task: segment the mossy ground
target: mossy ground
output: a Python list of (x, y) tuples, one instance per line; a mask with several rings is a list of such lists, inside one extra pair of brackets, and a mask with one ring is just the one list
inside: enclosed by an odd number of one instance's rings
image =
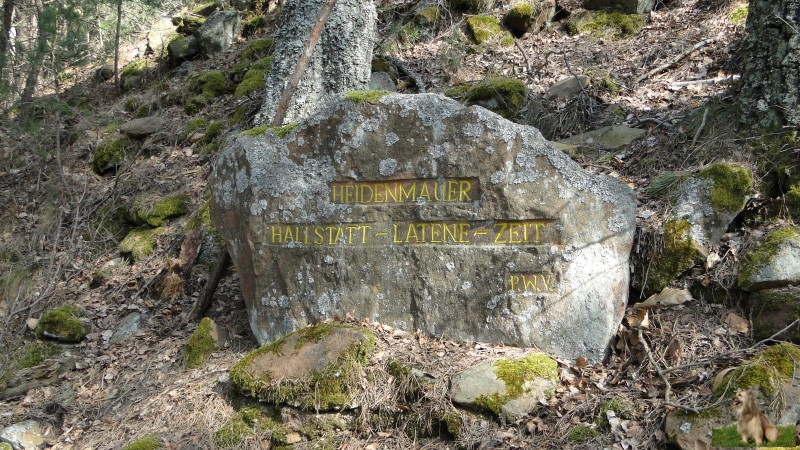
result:
[(257, 406), (246, 406), (239, 409), (236, 414), (223, 425), (219, 430), (214, 433), (213, 439), (214, 443), (223, 448), (240, 448), (246, 438), (253, 436), (257, 436), (258, 438), (266, 440), (274, 445), (279, 445), (286, 444), (285, 439), (286, 432), (281, 423), (267, 413), (264, 409)]
[(594, 37), (599, 38), (610, 37), (608, 38), (620, 39), (635, 34), (643, 26), (646, 21), (646, 16), (637, 14), (627, 14), (617, 11), (606, 11), (602, 10), (592, 12), (591, 15), (581, 20), (568, 21), (565, 25), (566, 31), (572, 35), (590, 31)]
[(77, 342), (81, 340), (91, 331), (91, 327), (78, 319), (83, 316), (83, 312), (77, 307), (70, 305), (66, 305), (46, 312), (40, 318), (39, 323), (36, 329), (36, 334), (39, 338), (43, 338), (51, 336), (57, 336), (62, 340), (69, 342)]
[(93, 167), (96, 174), (101, 174), (110, 169), (115, 169), (124, 162), (127, 150), (132, 147), (132, 141), (126, 137), (122, 137), (115, 139), (107, 139), (97, 146), (94, 152)]
[(781, 384), (787, 382), (797, 373), (797, 366), (800, 362), (800, 347), (793, 344), (784, 342), (768, 348), (758, 353), (746, 363), (735, 369), (724, 377), (722, 381), (714, 389), (714, 396), (733, 397), (737, 389), (759, 389), (767, 396), (774, 394)]
[(188, 100), (184, 106), (184, 110), (187, 114), (192, 115), (196, 114), (204, 107), (226, 92), (228, 88), (225, 76), (219, 71), (210, 71), (194, 79), (191, 90), (199, 94)]
[(484, 44), (495, 40), (499, 42), (502, 47), (509, 47), (513, 45), (513, 38), (510, 33), (502, 29), (497, 18), (491, 16), (480, 15), (467, 18), (467, 26), (468, 30), (477, 44)]
[(136, 441), (132, 442), (124, 447), (123, 450), (157, 450), (162, 448), (163, 446), (161, 443), (158, 435), (148, 435)]
[[(744, 447), (755, 447), (755, 443), (751, 440), (746, 444), (742, 442), (741, 436), (738, 432), (735, 423), (727, 427), (715, 429), (712, 430), (712, 448), (719, 448)], [(758, 448), (766, 447), (770, 448), (774, 447), (795, 448), (795, 425), (778, 426), (779, 436), (775, 442), (764, 441)]]
[(164, 232), (164, 227), (152, 228), (148, 226), (141, 226), (130, 231), (126, 236), (119, 244), (119, 249), (122, 254), (131, 256), (134, 262), (141, 261), (152, 253), (155, 247), (157, 241), (157, 237)]
[(183, 356), (184, 364), (187, 368), (195, 368), (204, 364), (211, 353), (219, 349), (218, 344), (215, 340), (212, 334), (214, 324), (210, 318), (207, 317), (202, 319), (194, 331), (185, 344)]
[(368, 90), (366, 91), (352, 91), (345, 94), (345, 99), (356, 104), (359, 104), (365, 102), (373, 104), (379, 100), (386, 95), (391, 93), (387, 91), (382, 91)]

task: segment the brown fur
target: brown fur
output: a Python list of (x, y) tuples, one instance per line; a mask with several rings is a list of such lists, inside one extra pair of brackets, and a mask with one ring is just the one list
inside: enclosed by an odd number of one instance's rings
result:
[(742, 437), (742, 441), (745, 443), (752, 438), (757, 445), (761, 444), (765, 436), (771, 442), (775, 441), (779, 434), (778, 430), (770, 421), (759, 409), (755, 402), (753, 395), (748, 391), (738, 391), (735, 396), (733, 402), (738, 419), (737, 426), (737, 430)]

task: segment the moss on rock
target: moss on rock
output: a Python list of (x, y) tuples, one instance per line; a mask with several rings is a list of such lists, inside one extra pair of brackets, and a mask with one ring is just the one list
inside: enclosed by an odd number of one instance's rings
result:
[(491, 363), (495, 368), (495, 374), (505, 385), (505, 393), (495, 393), (489, 396), (483, 395), (478, 397), (475, 401), (475, 405), (482, 409), (489, 411), (497, 415), (501, 414), (503, 405), (512, 400), (520, 397), (525, 393), (526, 385), (530, 381), (542, 378), (556, 383), (558, 378), (556, 361), (546, 355), (536, 353), (517, 359), (502, 358)]
[(240, 99), (248, 95), (253, 92), (259, 91), (264, 89), (266, 85), (265, 77), (266, 71), (262, 70), (258, 70), (251, 68), (245, 74), (241, 81), (237, 86), (234, 92), (234, 98)]
[(644, 292), (648, 295), (659, 292), (680, 274), (692, 266), (703, 257), (701, 250), (691, 237), (691, 225), (686, 219), (669, 221), (664, 225), (663, 246), (661, 253), (653, 257), (642, 270), (646, 273), (646, 281), (643, 287)]
[(532, 4), (528, 1), (524, 1), (514, 5), (505, 15), (503, 20), (506, 25), (516, 37), (522, 37), (526, 32), (530, 31), (536, 20), (534, 8)]
[(202, 319), (184, 346), (184, 365), (188, 368), (195, 368), (204, 364), (211, 353), (215, 351), (219, 350), (218, 343), (215, 337), (215, 323), (207, 317)]
[[(491, 77), (472, 86), (464, 93), (462, 98), (469, 104), (482, 106), (493, 111), (508, 119), (515, 117), (525, 103), (527, 95), (527, 88), (522, 81), (514, 79), (499, 77)], [(449, 91), (448, 97), (455, 92)]]
[(734, 165), (722, 163), (718, 163), (709, 166), (698, 172), (697, 177), (708, 179), (713, 182), (710, 198), (711, 205), (715, 208), (727, 212), (738, 212), (744, 207), (748, 195), (752, 189), (753, 181), (750, 171), (745, 168)]
[(49, 337), (68, 342), (80, 342), (91, 330), (91, 326), (79, 319), (83, 316), (83, 312), (77, 307), (72, 305), (67, 305), (45, 312), (41, 317), (35, 332), (39, 338)]
[(223, 448), (241, 448), (241, 446), (247, 438), (256, 434), (261, 435), (266, 433), (270, 434), (270, 442), (275, 445), (286, 445), (286, 431), (281, 423), (277, 422), (274, 418), (270, 417), (262, 408), (249, 406), (242, 408), (217, 431), (213, 434), (213, 440), (216, 445)]
[(737, 389), (759, 390), (767, 396), (771, 396), (779, 389), (781, 385), (790, 381), (796, 376), (795, 366), (800, 359), (800, 347), (790, 343), (783, 342), (756, 353), (751, 359), (724, 376), (721, 382), (715, 384), (713, 391), (715, 397), (733, 397)]
[(192, 91), (200, 94), (188, 100), (184, 106), (185, 112), (190, 115), (194, 115), (204, 107), (218, 97), (224, 94), (228, 88), (225, 76), (219, 71), (210, 71), (196, 78), (192, 84)]
[(466, 22), (468, 30), (477, 44), (483, 44), (495, 39), (500, 41), (500, 44), (505, 47), (513, 46), (513, 37), (506, 31), (501, 28), (498, 19), (492, 16), (483, 15), (479, 15), (468, 18)]
[(391, 93), (387, 91), (365, 90), (367, 91), (352, 91), (345, 94), (345, 99), (356, 104), (359, 104), (363, 102), (371, 103), (372, 104), (376, 103), (379, 99)]
[(738, 279), (738, 283), (739, 287), (746, 290), (749, 286), (751, 278), (770, 263), (779, 251), (781, 246), (785, 241), (790, 240), (800, 242), (800, 229), (793, 226), (783, 226), (772, 231), (766, 235), (762, 241), (753, 249), (744, 255), (744, 261)]
[(441, 19), (441, 12), (438, 7), (434, 6), (430, 6), (420, 10), (415, 14), (414, 19), (414, 23), (418, 26), (422, 28), (429, 29), (435, 29), (438, 25)]
[[(230, 377), (232, 384), (241, 392), (277, 404), (285, 403), (308, 410), (332, 410), (345, 409), (352, 406), (354, 396), (362, 382), (363, 368), (377, 341), (373, 333), (365, 328), (333, 323), (308, 327), (285, 336), (248, 354), (231, 368)], [(285, 376), (275, 376), (273, 362), (276, 355), (285, 358), (302, 351), (306, 346), (315, 345), (334, 332), (346, 339), (352, 340), (351, 344), (338, 355), (331, 355), (336, 358), (320, 370), (310, 369), (301, 375)]]
[(105, 140), (94, 149), (93, 170), (98, 174), (102, 174), (110, 170), (114, 170), (124, 162), (127, 150), (132, 146), (132, 141), (126, 137), (122, 137), (112, 140)]
[(272, 54), (274, 46), (274, 39), (261, 39), (252, 41), (248, 44), (242, 52), (242, 57), (247, 60), (254, 61), (264, 58)]
[(153, 251), (157, 241), (157, 237), (164, 232), (164, 227), (152, 228), (148, 226), (144, 226), (132, 229), (119, 244), (119, 249), (122, 254), (130, 255), (135, 263), (150, 255)]
[(637, 14), (627, 14), (617, 11), (608, 11), (602, 10), (600, 11), (584, 12), (583, 14), (579, 14), (572, 18), (565, 24), (565, 28), (569, 35), (574, 35), (588, 31), (590, 30), (595, 37), (608, 37), (619, 39), (635, 34), (643, 26), (646, 21), (646, 16)]
[(164, 224), (169, 219), (181, 216), (188, 212), (188, 197), (184, 194), (180, 193), (171, 195), (159, 200), (152, 199), (135, 201), (133, 205), (133, 213), (138, 223), (145, 223), (154, 227), (158, 227)]

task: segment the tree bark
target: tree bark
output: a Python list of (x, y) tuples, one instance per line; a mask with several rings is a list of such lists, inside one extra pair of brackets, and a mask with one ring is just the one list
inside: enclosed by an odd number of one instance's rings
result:
[(31, 60), (27, 75), (24, 89), (21, 96), (22, 109), (25, 113), (29, 113), (34, 93), (38, 84), (39, 75), (44, 59), (48, 43), (47, 28), (43, 21), (43, 13), (44, 9), (42, 0), (35, 0), (34, 3), (36, 13), (37, 35), (36, 42), (32, 50)]
[(4, 54), (0, 56), (0, 64), (4, 59), (9, 47), (11, 34), (11, 28), (13, 23), (13, 19), (15, 4), (15, 0), (4, 0), (3, 5), (3, 10), (2, 25), (0, 39), (0, 53)]
[(800, 47), (800, 0), (750, 0), (746, 28), (748, 34), (743, 45), (743, 67), (740, 97), (741, 117), (743, 124), (763, 130), (774, 130), (784, 126), (795, 127), (800, 126)]

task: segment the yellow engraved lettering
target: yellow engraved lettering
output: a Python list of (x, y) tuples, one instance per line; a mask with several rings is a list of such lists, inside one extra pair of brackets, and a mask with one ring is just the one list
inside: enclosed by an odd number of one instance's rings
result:
[(421, 230), (421, 238), (420, 242), (424, 243), (429, 241), (428, 230), (429, 229), (431, 225), (429, 223), (423, 222), (422, 223), (418, 223), (417, 225)]
[(402, 184), (398, 183), (400, 191), (400, 195), (399, 202), (403, 202), (405, 200), (412, 200), (410, 201), (416, 200), (417, 196), (416, 195), (416, 183), (409, 184), (409, 189), (405, 190)]
[(524, 290), (527, 291), (538, 291), (542, 290), (538, 287), (537, 282), (537, 277), (538, 276), (534, 275), (531, 277), (527, 275), (523, 275), (524, 283)]
[(469, 232), (470, 224), (466, 222), (458, 223), (459, 227), (459, 237), (458, 242), (464, 243), (468, 243), (469, 241)]
[(467, 180), (461, 180), (460, 183), (460, 195), (458, 201), (471, 201), (470, 195), (471, 187), (471, 181)]
[[(399, 184), (393, 182), (391, 190), (388, 183), (382, 184), (384, 190), (384, 194), (382, 202), (390, 202), (397, 203), (398, 199), (397, 197), (398, 193), (397, 191)], [(391, 201), (389, 200), (391, 196)]]
[(353, 240), (353, 231), (356, 230), (360, 228), (360, 226), (356, 225), (349, 225), (344, 228), (347, 230), (347, 238), (345, 243), (348, 244), (352, 244)]
[(430, 242), (435, 243), (439, 243), (443, 242), (442, 237), (442, 230), (445, 224), (441, 223), (432, 223), (430, 226)]
[(526, 223), (525, 226), (526, 230), (525, 231), (526, 241), (530, 241), (527, 236), (527, 232), (528, 228), (533, 227), (534, 229), (534, 236), (535, 234), (534, 241), (536, 243), (540, 243), (540, 228), (545, 226), (545, 222), (534, 222), (530, 223)]
[(368, 232), (371, 227), (370, 225), (363, 225), (359, 227), (362, 231), (362, 236), (361, 243), (366, 245), (367, 241)]
[(274, 243), (283, 243), (282, 236), (282, 234), (280, 226), (271, 225), (271, 229), (272, 227), (271, 234), (271, 242)]
[(334, 236), (334, 230), (338, 227), (331, 225), (325, 227), (328, 233), (328, 237), (327, 244), (331, 245), (335, 243)]
[(407, 243), (411, 242), (412, 237), (416, 242), (419, 242), (419, 238), (417, 234), (415, 225), (411, 222), (408, 226), (405, 241)]
[(553, 283), (553, 278), (552, 274), (547, 274), (547, 276), (544, 275), (546, 274), (540, 274), (541, 280), (545, 290), (550, 291), (556, 290), (555, 289)]
[(354, 203), (355, 201), (355, 197), (354, 193), (356, 186), (352, 185), (347, 185), (346, 187), (345, 185), (344, 203)]
[(516, 285), (520, 282), (520, 277), (516, 275), (511, 275), (510, 278), (511, 289), (512, 291), (516, 289)]
[(340, 226), (336, 226), (336, 232), (335, 241), (332, 243), (340, 244), (338, 243), (343, 243), (344, 239), (344, 228)]
[(443, 201), (443, 197), (445, 192), (444, 185), (434, 181), (433, 184), (434, 200), (437, 201)]
[(447, 183), (448, 188), (447, 189), (446, 201), (455, 201), (459, 198), (458, 191), (459, 182), (454, 180), (449, 180)]
[(389, 185), (385, 183), (375, 184), (375, 203), (379, 203), (388, 202)]
[(317, 245), (320, 245), (324, 243), (324, 235), (322, 234), (325, 228), (320, 226), (316, 226), (314, 230), (315, 237), (313, 243)]
[(285, 231), (284, 242), (292, 242), (296, 240), (292, 232), (292, 227), (290, 226), (286, 226)]
[[(457, 224), (443, 224), (443, 242), (457, 242), (456, 234), (457, 232)], [(448, 237), (449, 234), (449, 239)]]
[(514, 222), (508, 224), (509, 232), (509, 236), (508, 243), (520, 243), (524, 242), (520, 237), (520, 231), (525, 228), (522, 223)]
[(398, 226), (397, 224), (393, 224), (393, 238), (392, 242), (395, 243), (402, 243), (403, 241), (399, 239), (398, 238)]
[(332, 188), (332, 199), (333, 203), (342, 203), (344, 202), (343, 197), (343, 187), (345, 186), (339, 185), (333, 185)]
[(365, 184), (361, 186), (360, 199), (362, 203), (368, 203), (374, 201), (373, 196), (374, 198), (374, 190), (372, 186)]
[(509, 223), (506, 222), (495, 223), (494, 228), (500, 227), (500, 230), (496, 232), (494, 243), (507, 243), (508, 239), (504, 237)]
[(428, 184), (422, 181), (421, 185), (419, 197), (424, 198), (428, 199), (426, 200), (431, 200), (431, 193), (430, 195)]
[(305, 244), (309, 244), (309, 226), (305, 225), (303, 231), (303, 243)]

